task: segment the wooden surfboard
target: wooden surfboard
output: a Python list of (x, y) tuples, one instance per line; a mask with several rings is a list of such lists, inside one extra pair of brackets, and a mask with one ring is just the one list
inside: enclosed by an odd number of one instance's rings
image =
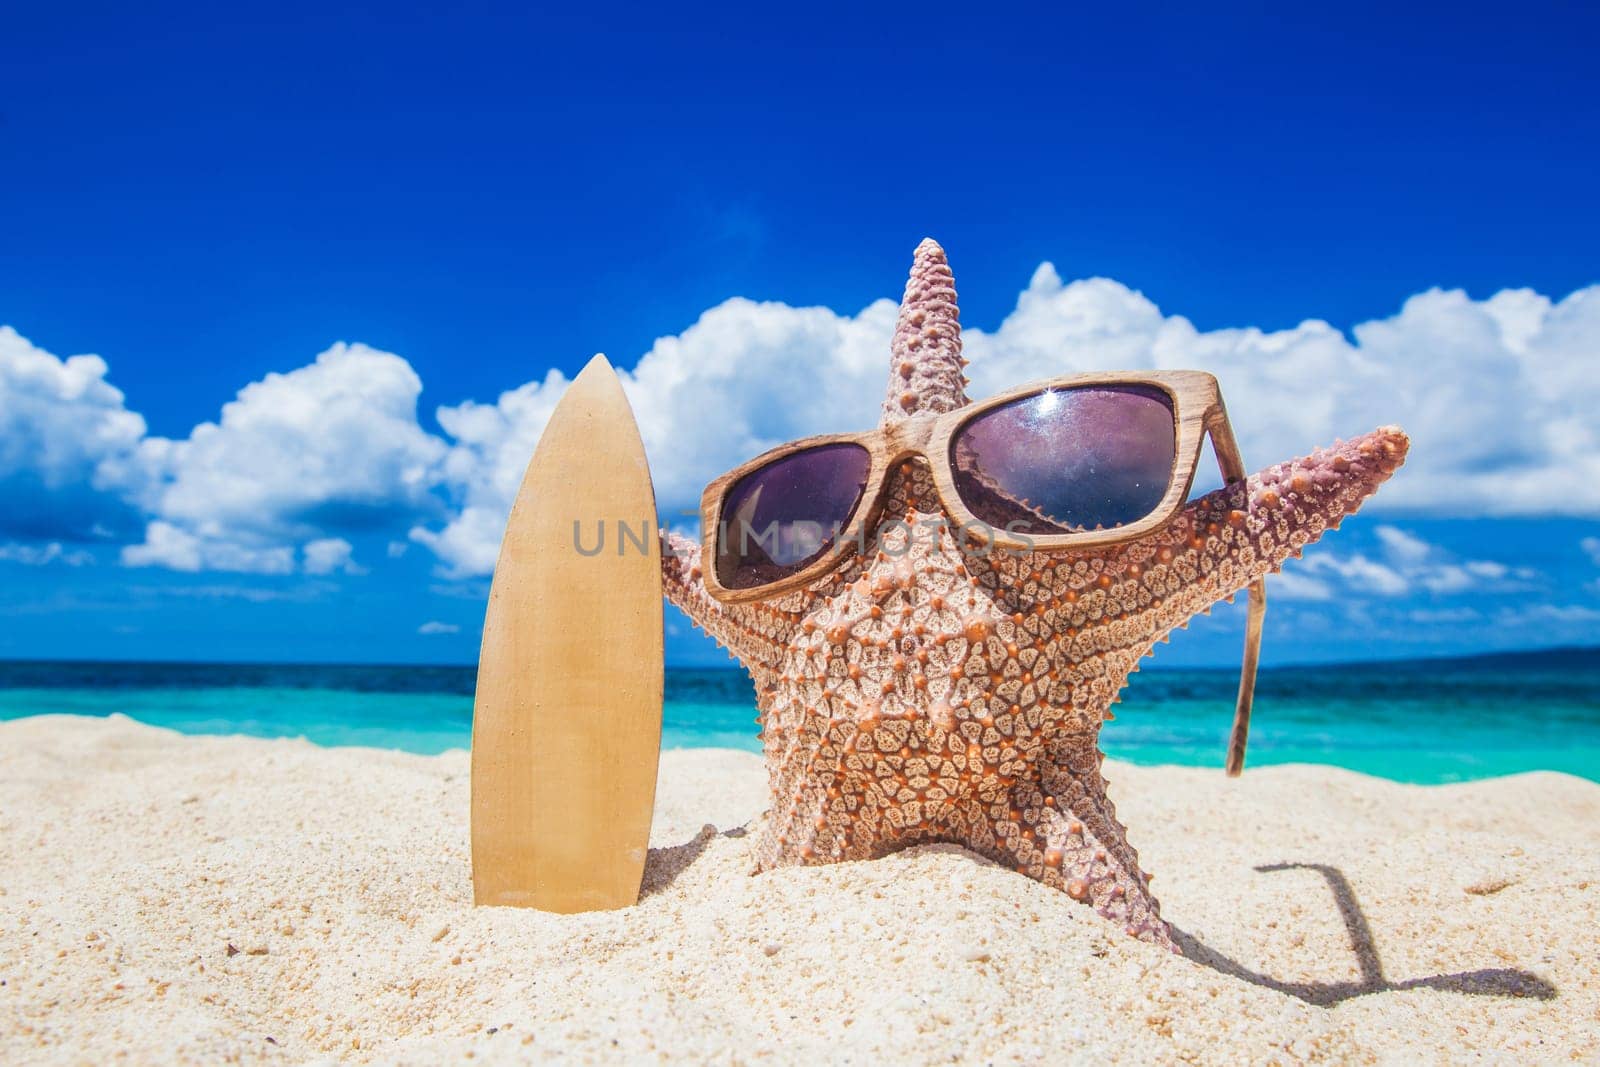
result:
[(471, 750), (471, 831), (475, 901), (481, 905), (527, 906), (562, 913), (624, 907), (636, 903), (646, 858), (659, 756), (663, 691), (662, 582), (654, 496), (640, 434), (616, 374), (603, 356), (596, 356), (571, 384), (549, 420), (513, 505), (491, 586), (479, 662)]

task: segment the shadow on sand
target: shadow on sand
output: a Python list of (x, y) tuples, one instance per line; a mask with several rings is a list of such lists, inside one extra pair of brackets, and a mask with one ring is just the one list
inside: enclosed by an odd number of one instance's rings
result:
[(642, 881), (640, 900), (668, 889), (678, 877), (694, 863), (705, 850), (712, 840), (720, 836), (731, 839), (742, 838), (747, 832), (745, 827), (737, 827), (720, 832), (714, 826), (707, 824), (691, 840), (679, 845), (649, 849)]
[(1368, 923), (1342, 871), (1325, 864), (1281, 863), (1256, 867), (1257, 872), (1268, 873), (1295, 870), (1313, 870), (1328, 881), (1359, 965), (1360, 980), (1344, 982), (1303, 982), (1283, 980), (1249, 969), (1174, 926), (1173, 937), (1186, 957), (1229, 976), (1295, 997), (1313, 1006), (1330, 1007), (1349, 999), (1370, 994), (1424, 988), (1474, 995), (1552, 999), (1558, 994), (1554, 986), (1531, 972), (1508, 968), (1493, 968), (1395, 981), (1385, 977)]

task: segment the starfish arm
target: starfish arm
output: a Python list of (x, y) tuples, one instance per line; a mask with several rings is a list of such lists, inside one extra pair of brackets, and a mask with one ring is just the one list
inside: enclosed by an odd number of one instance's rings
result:
[(680, 534), (661, 531), (661, 552), (664, 594), (666, 599), (683, 611), (697, 627), (710, 636), (752, 672), (773, 672), (781, 664), (786, 643), (793, 624), (789, 613), (769, 604), (721, 604), (707, 593), (701, 575), (701, 544)]
[(1409, 441), (1399, 429), (1385, 428), (1270, 468), (1190, 502), (1169, 525), (1139, 540), (1069, 562), (1045, 552), (1032, 553), (1028, 564), (1037, 573), (1053, 573), (1069, 633), (1094, 638), (1092, 648), (1070, 638), (1055, 649), (1063, 665), (1105, 653), (1130, 670), (1152, 645), (1191, 618), (1273, 572), (1351, 514), (1403, 463)]
[(962, 345), (954, 280), (944, 250), (934, 241), (926, 238), (916, 250), (891, 345), (890, 375), (881, 418), (885, 426), (915, 415), (949, 412), (967, 404), (965, 360), (961, 355)]
[(970, 849), (1094, 907), (1102, 917), (1117, 923), (1128, 935), (1176, 950), (1146, 876), (1108, 795), (1101, 769), (1097, 730), (1054, 736), (1036, 774), (1026, 775), (992, 803), (975, 796), (958, 805), (949, 822), (951, 837)]
[(1058, 737), (1051, 744), (1050, 757), (1042, 763), (1040, 785), (1053, 802), (1042, 810), (1043, 852), (1031, 857), (1025, 873), (1094, 906), (1100, 915), (1119, 924), (1129, 935), (1173, 949), (1168, 926), (1160, 917), (1158, 902), (1150, 892), (1149, 881), (1108, 796), (1096, 731)]
[(1155, 552), (1166, 549), (1193, 569), (1197, 578), (1185, 588), (1179, 610), (1189, 609), (1182, 619), (1171, 619), (1161, 632), (1274, 572), (1354, 512), (1403, 464), (1410, 441), (1398, 428), (1386, 427), (1261, 471), (1240, 484), (1224, 487), (1186, 506), (1181, 520), (1163, 532)]

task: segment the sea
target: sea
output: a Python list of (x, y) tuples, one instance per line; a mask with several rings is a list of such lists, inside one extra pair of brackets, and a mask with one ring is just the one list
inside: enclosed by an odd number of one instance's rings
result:
[[(1247, 762), (1253, 766), (1288, 763), (1327, 764), (1414, 784), (1456, 782), (1535, 770), (1555, 770), (1600, 781), (1600, 649), (1570, 649), (1464, 658), (1268, 668), (1260, 673)], [(257, 737), (301, 737), (323, 746), (369, 746), (429, 754), (469, 746), (475, 670), (468, 666), (330, 665), (0, 661), (0, 721), (41, 714), (126, 717), (189, 734), (239, 734)], [(1135, 676), (1101, 735), (1110, 757), (1146, 765), (1222, 766), (1237, 682), (1235, 671), (1148, 668)], [(759, 751), (753, 688), (741, 669), (668, 669), (665, 680), (663, 745), (668, 748), (719, 747)]]

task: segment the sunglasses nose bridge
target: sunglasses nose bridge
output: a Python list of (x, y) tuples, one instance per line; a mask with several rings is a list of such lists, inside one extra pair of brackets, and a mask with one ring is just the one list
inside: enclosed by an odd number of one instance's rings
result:
[(932, 460), (928, 452), (936, 419), (926, 416), (907, 420), (884, 427), (884, 447), (887, 465), (892, 467), (905, 460), (918, 456)]

